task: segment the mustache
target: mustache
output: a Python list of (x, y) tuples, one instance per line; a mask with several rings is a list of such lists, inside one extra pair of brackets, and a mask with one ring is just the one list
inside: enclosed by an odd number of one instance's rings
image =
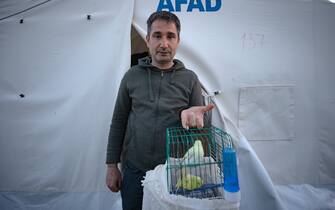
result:
[(171, 53), (171, 51), (167, 49), (159, 49), (155, 52), (160, 53)]

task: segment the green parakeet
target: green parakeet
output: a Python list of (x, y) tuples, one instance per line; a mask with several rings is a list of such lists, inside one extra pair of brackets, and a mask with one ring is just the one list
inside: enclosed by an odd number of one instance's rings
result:
[[(186, 165), (191, 164), (196, 164), (200, 162), (203, 159), (204, 155), (204, 150), (202, 144), (203, 143), (199, 140), (195, 140), (194, 145), (190, 148), (188, 150), (184, 155), (182, 161), (180, 162), (181, 168), (181, 179), (184, 180), (180, 185), (185, 182), (187, 182), (190, 178), (190, 176), (193, 177), (192, 180), (198, 180), (195, 178), (199, 177), (198, 182), (193, 182), (192, 181), (192, 185), (196, 184), (197, 183), (199, 184), (199, 178), (201, 182), (201, 183), (200, 187), (202, 185), (202, 181), (200, 177), (192, 175), (189, 174), (191, 170), (196, 168), (196, 166), (191, 166), (185, 167)], [(182, 187), (186, 189), (194, 187), (193, 186), (189, 186), (188, 188), (184, 187)], [(181, 182), (179, 177), (177, 185), (179, 181), (180, 182)], [(184, 183), (183, 186), (186, 186)], [(191, 185), (191, 183), (188, 184)]]
[(187, 174), (189, 175), (187, 175), (183, 177), (178, 179), (176, 186), (176, 188), (182, 188), (188, 190), (193, 190), (198, 188), (202, 186), (203, 184), (203, 180), (198, 176)]

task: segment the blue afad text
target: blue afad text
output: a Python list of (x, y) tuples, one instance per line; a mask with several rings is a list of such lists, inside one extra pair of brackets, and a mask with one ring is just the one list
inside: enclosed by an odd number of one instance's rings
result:
[[(188, 12), (192, 12), (193, 10), (197, 10), (201, 12), (213, 12), (218, 11), (221, 7), (221, 0), (160, 0), (159, 3), (157, 10), (158, 11), (166, 10), (172, 12), (179, 12), (187, 7), (186, 11)], [(173, 2), (174, 3), (176, 4), (174, 6)]]

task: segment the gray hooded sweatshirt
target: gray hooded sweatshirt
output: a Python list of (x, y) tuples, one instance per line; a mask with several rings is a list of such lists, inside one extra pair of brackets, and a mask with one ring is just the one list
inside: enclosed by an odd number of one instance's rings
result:
[(201, 85), (196, 75), (193, 71), (186, 69), (181, 61), (175, 59), (173, 67), (162, 70), (152, 66), (150, 57), (139, 59), (139, 64), (127, 71), (122, 80), (119, 89), (112, 119), (108, 141), (106, 164), (128, 161), (139, 169), (145, 172), (152, 169), (156, 166), (165, 162), (166, 156), (166, 129), (169, 127), (181, 127), (180, 112), (183, 110), (192, 106), (197, 106), (204, 105), (204, 100), (201, 91)]

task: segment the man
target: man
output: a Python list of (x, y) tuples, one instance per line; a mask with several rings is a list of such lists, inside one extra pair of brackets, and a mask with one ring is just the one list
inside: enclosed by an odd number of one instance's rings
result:
[[(141, 183), (146, 171), (151, 170), (156, 166), (165, 162), (166, 154), (165, 142), (166, 128), (171, 127), (182, 126), (186, 129), (193, 127), (204, 127), (204, 114), (213, 108), (212, 104), (205, 106), (201, 92), (201, 85), (195, 73), (185, 68), (182, 62), (174, 58), (177, 49), (180, 41), (180, 23), (177, 16), (169, 12), (163, 11), (153, 13), (147, 21), (147, 32), (146, 41), (150, 56), (139, 60), (139, 64), (131, 68), (124, 76), (121, 82), (115, 106), (108, 140), (106, 164), (108, 164), (106, 182), (111, 191), (116, 192), (121, 191), (123, 209), (142, 209), (143, 189)], [(122, 160), (122, 175), (117, 165)]]

